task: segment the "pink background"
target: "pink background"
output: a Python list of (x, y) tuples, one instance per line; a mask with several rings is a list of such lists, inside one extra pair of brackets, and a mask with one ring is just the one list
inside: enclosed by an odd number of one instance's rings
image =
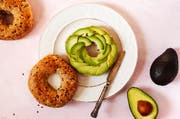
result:
[(149, 75), (149, 71), (151, 64), (155, 58), (163, 52), (169, 47), (175, 48), (180, 56), (180, 36), (179, 38), (180, 30), (180, 0), (99, 0), (101, 1), (93, 0), (90, 1), (86, 0), (30, 0), (33, 10), (35, 21), (33, 30), (25, 37), (20, 40), (10, 41), (6, 41), (0, 40), (0, 119), (73, 119), (91, 119), (90, 113), (94, 107), (95, 103), (80, 102), (72, 101), (64, 107), (55, 109), (43, 106), (43, 108), (38, 104), (29, 92), (27, 84), (29, 72), (33, 65), (38, 61), (39, 45), (39, 41), (44, 29), (53, 16), (63, 9), (71, 5), (86, 2), (94, 2), (106, 5), (112, 8), (118, 12), (128, 21), (135, 33), (137, 40), (139, 52), (139, 57), (137, 66), (133, 76), (124, 88), (116, 95), (104, 101), (101, 107), (97, 119), (134, 119), (129, 109), (127, 99), (127, 89), (133, 86), (141, 88), (152, 96), (157, 102), (159, 106), (159, 113), (157, 119), (180, 119), (180, 93), (179, 95), (180, 87), (180, 72), (173, 82), (166, 86), (159, 86), (154, 84), (151, 80)]

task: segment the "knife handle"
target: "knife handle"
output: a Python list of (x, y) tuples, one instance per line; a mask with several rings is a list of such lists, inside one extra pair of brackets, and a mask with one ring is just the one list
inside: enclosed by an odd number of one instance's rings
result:
[(107, 78), (106, 85), (104, 87), (98, 100), (96, 103), (95, 107), (91, 113), (91, 116), (95, 118), (96, 118), (100, 107), (102, 102), (104, 98), (108, 88), (112, 81), (115, 77), (120, 65), (125, 54), (125, 51), (122, 51), (118, 57), (117, 61), (116, 62), (113, 67), (109, 73), (108, 77)]
[(96, 103), (95, 107), (91, 113), (91, 116), (94, 118), (96, 118), (100, 107), (105, 96), (107, 90), (109, 86), (109, 83), (106, 83), (106, 85), (104, 87), (98, 100)]

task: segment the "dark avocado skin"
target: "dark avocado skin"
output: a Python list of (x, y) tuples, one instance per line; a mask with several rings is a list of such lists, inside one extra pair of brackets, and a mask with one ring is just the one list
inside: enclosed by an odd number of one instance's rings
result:
[(158, 85), (162, 85), (163, 86), (168, 84), (174, 80), (178, 72), (178, 57), (176, 51), (172, 48), (168, 48), (167, 50), (154, 60), (154, 61), (151, 66), (150, 71), (150, 76), (153, 82)]

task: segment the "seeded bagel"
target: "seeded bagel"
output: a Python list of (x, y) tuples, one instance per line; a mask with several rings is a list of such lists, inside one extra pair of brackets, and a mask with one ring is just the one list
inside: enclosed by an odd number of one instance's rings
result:
[(5, 40), (12, 40), (19, 39), (26, 35), (32, 29), (33, 25), (33, 16), (31, 8), (31, 6), (27, 0), (0, 0), (0, 39)]
[[(45, 105), (52, 107), (61, 107), (63, 106), (71, 100), (74, 95), (78, 85), (78, 77), (74, 69), (63, 60), (60, 56), (56, 55), (48, 55), (39, 61), (32, 69), (29, 76), (28, 85), (31, 92), (38, 102)], [(50, 86), (50, 85), (48, 82), (48, 78), (52, 73), (57, 73), (59, 76), (61, 80), (61, 84), (59, 88), (56, 90)]]

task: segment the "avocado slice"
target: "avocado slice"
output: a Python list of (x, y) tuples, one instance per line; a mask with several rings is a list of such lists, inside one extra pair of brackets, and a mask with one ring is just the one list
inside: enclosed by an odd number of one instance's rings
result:
[(105, 38), (101, 35), (97, 34), (95, 34), (95, 38), (96, 37), (101, 40), (101, 41), (103, 44), (104, 49), (100, 52), (103, 52), (103, 54), (106, 50), (106, 44), (107, 46)]
[(78, 62), (83, 62), (82, 58), (81, 60), (81, 55), (82, 53), (81, 52), (82, 50), (85, 45), (85, 43), (81, 42), (77, 43), (71, 48), (70, 54), (70, 57), (74, 60)]
[(85, 44), (85, 46), (90, 46), (92, 43), (88, 38), (84, 37), (80, 37), (78, 40), (78, 42), (84, 42)]
[(88, 37), (90, 36), (85, 37), (87, 38), (91, 41), (95, 43), (97, 45), (97, 49), (102, 50), (104, 49), (104, 46), (102, 41), (98, 38), (94, 36)]
[(92, 30), (96, 32), (95, 33), (102, 35), (104, 35), (108, 33), (103, 29), (96, 26), (91, 26), (88, 28)]
[(98, 61), (96, 57), (93, 57), (89, 56), (88, 52), (84, 47), (84, 50), (83, 48), (81, 53), (83, 54), (81, 55), (84, 62), (90, 65), (97, 65), (101, 63), (101, 62)]
[(116, 44), (111, 44), (110, 47), (111, 45), (111, 50), (107, 57), (108, 58), (107, 61), (107, 65), (110, 67), (115, 61), (117, 57), (116, 53), (117, 55), (118, 53), (118, 49)]
[(110, 45), (111, 45), (112, 41), (112, 37), (108, 36), (110, 35), (105, 34), (105, 35), (102, 36), (106, 39), (106, 43)]
[(97, 60), (100, 61), (104, 59), (104, 58), (108, 58), (106, 57), (110, 54), (111, 50), (111, 46), (109, 45), (107, 45), (105, 51), (106, 52), (102, 52), (97, 56)]
[(66, 51), (69, 55), (71, 50), (71, 49), (74, 45), (75, 44), (76, 44), (78, 40), (78, 36), (77, 35), (73, 35), (71, 36), (70, 36), (66, 42)]
[(82, 63), (74, 61), (70, 59), (70, 64), (74, 67), (80, 67), (76, 69), (77, 71), (83, 73), (83, 74), (92, 75), (96, 75), (97, 76), (102, 74), (108, 70), (109, 68), (106, 63), (107, 62), (103, 62), (102, 64), (94, 66), (89, 65), (85, 63)]
[(81, 36), (91, 36), (96, 32), (92, 30), (87, 27), (88, 28), (81, 28), (73, 33), (74, 35)]
[(81, 53), (82, 58), (84, 61), (85, 62), (90, 65), (98, 65), (103, 62), (107, 60), (107, 57), (111, 51), (111, 49), (110, 45), (108, 45), (106, 51), (105, 49), (106, 52), (105, 53), (101, 52), (100, 51), (100, 55), (99, 53), (97, 57), (94, 57), (90, 56), (88, 52), (84, 47), (84, 50), (83, 48), (81, 52), (82, 54)]
[(127, 93), (129, 106), (132, 114), (133, 114), (134, 118), (137, 119), (156, 119), (158, 112), (158, 106), (155, 100), (149, 95), (147, 93), (136, 87), (131, 87), (128, 91)]

